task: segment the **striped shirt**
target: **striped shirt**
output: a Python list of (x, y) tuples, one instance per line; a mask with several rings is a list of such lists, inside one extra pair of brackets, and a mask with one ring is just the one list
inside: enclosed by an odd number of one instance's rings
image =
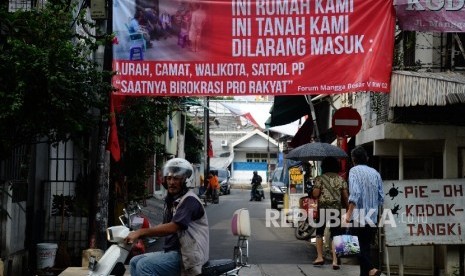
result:
[(358, 223), (362, 226), (366, 224), (371, 224), (370, 220), (376, 225), (378, 218), (378, 208), (383, 205), (384, 200), (383, 183), (380, 174), (374, 169), (366, 165), (357, 165), (349, 170), (349, 202), (355, 203), (355, 209), (352, 215), (352, 219), (356, 224)]

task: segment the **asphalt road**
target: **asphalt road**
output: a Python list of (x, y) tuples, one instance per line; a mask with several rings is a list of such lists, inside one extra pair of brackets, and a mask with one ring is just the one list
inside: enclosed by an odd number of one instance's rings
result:
[[(271, 224), (267, 228), (266, 215), (267, 209), (271, 211), (270, 207), (269, 192), (265, 189), (265, 195), (266, 199), (260, 202), (250, 201), (250, 190), (246, 190), (232, 189), (230, 195), (221, 195), (219, 204), (210, 204), (206, 207), (210, 228), (210, 259), (232, 258), (233, 254), (233, 249), (237, 242), (237, 237), (233, 236), (230, 229), (231, 225), (231, 219), (234, 211), (241, 208), (246, 208), (249, 210), (251, 223), (251, 236), (249, 240), (249, 263), (254, 264), (311, 264), (317, 254), (314, 245), (307, 241), (297, 240), (294, 235), (294, 228), (288, 227), (276, 227)], [(280, 219), (276, 221), (281, 225)]]
[[(250, 202), (250, 190), (232, 189), (230, 195), (221, 196), (219, 204), (209, 204), (206, 208), (210, 226), (210, 259), (233, 258), (233, 249), (237, 242), (237, 238), (231, 234), (231, 219), (234, 211), (241, 208), (247, 208), (250, 213), (252, 235), (249, 239), (249, 267), (242, 268), (239, 274), (246, 276), (260, 276), (305, 275), (332, 276), (352, 276), (360, 274), (358, 266), (351, 264), (350, 259), (343, 259), (344, 264), (340, 270), (332, 270), (330, 264), (319, 267), (312, 266), (312, 262), (315, 258), (316, 252), (314, 245), (307, 241), (297, 240), (294, 235), (294, 228), (284, 227), (266, 227), (266, 210), (270, 208), (269, 191), (265, 190), (266, 199), (261, 202)], [(160, 200), (151, 199), (147, 201), (148, 205), (144, 208), (152, 223), (159, 223), (163, 204)], [(160, 250), (163, 243), (163, 238), (159, 238), (147, 251)]]

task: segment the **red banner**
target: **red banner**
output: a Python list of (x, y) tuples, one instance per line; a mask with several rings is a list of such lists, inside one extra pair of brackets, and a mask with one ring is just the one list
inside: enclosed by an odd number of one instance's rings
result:
[(368, 91), (389, 92), (393, 53), (395, 17), (392, 0), (256, 0), (204, 1), (198, 2), (163, 0), (158, 1), (159, 6), (136, 6), (134, 0), (115, 0), (113, 7), (113, 29), (116, 36), (113, 52), (113, 68), (117, 73), (112, 82), (118, 90), (116, 94), (130, 96), (216, 96), (326, 94), (341, 93), (353, 91)]

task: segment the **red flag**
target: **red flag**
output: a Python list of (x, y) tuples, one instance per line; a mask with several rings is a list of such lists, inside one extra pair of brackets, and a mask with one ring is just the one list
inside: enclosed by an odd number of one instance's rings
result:
[(212, 143), (210, 139), (208, 139), (208, 157), (213, 157), (213, 152)]
[(119, 143), (117, 131), (116, 116), (114, 105), (113, 96), (111, 96), (110, 103), (110, 118), (109, 122), (110, 126), (110, 131), (107, 144), (107, 150), (109, 150), (113, 159), (117, 162), (120, 160), (121, 156)]
[(113, 104), (114, 112), (116, 113), (120, 113), (122, 110), (124, 106), (124, 101), (125, 103), (126, 96), (124, 96), (112, 94), (111, 96), (112, 102), (113, 100)]

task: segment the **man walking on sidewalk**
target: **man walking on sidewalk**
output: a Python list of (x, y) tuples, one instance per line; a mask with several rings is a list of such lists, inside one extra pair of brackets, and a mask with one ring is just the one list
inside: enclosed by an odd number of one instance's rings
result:
[(360, 253), (359, 257), (360, 265), (360, 276), (377, 276), (381, 275), (381, 271), (373, 266), (371, 259), (371, 254), (370, 245), (374, 238), (377, 230), (378, 208), (383, 205), (384, 198), (383, 185), (380, 174), (374, 169), (368, 166), (368, 158), (367, 153), (364, 148), (359, 146), (352, 150), (351, 155), (352, 161), (354, 165), (349, 172), (349, 207), (345, 219), (346, 224), (351, 222), (356, 226), (350, 229), (358, 236), (360, 247)]

